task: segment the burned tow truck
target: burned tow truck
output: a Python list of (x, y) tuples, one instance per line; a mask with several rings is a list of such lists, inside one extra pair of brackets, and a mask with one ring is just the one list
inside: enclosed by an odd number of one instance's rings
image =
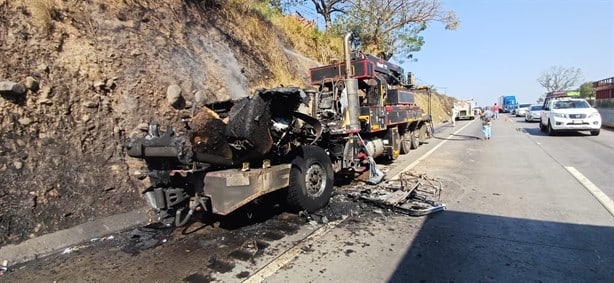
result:
[(377, 169), (374, 159), (379, 156), (395, 159), (399, 155), (419, 146), (421, 140), (430, 137), (426, 128), (431, 118), (415, 104), (414, 92), (421, 90), (414, 88), (410, 75), (406, 79), (402, 68), (379, 58), (350, 49), (352, 34), (345, 36), (345, 62), (310, 69), (312, 89), (285, 87), (257, 90), (253, 96), (205, 108), (186, 121), (185, 134), (180, 135), (170, 128), (162, 130), (157, 123), (150, 123), (148, 133), (143, 137), (127, 141), (126, 150), (129, 156), (144, 159), (148, 167), (148, 175), (153, 185), (144, 194), (146, 201), (159, 215), (161, 221), (173, 223), (178, 226), (184, 225), (196, 210), (204, 210), (215, 214), (226, 215), (262, 195), (285, 188), (287, 203), (292, 209), (314, 211), (326, 205), (333, 191), (333, 182), (336, 174), (354, 177), (367, 173), (369, 183), (378, 183), (384, 178), (383, 173)]

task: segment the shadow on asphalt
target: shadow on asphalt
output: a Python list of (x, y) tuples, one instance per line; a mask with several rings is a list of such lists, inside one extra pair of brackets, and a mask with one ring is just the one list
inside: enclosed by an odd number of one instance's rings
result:
[(398, 265), (389, 282), (567, 282), (571, 281), (586, 282), (607, 282), (614, 278), (614, 244), (614, 227), (608, 227), (505, 217), (452, 211), (445, 212), (431, 215), (424, 223), (413, 242)]
[[(570, 132), (557, 132), (555, 136), (554, 137), (558, 136), (569, 137), (584, 137), (591, 136), (590, 132), (585, 131), (581, 131), (577, 132), (572, 131)], [(522, 131), (534, 136), (549, 136), (547, 132), (543, 132), (538, 128), (517, 128), (517, 130)]]

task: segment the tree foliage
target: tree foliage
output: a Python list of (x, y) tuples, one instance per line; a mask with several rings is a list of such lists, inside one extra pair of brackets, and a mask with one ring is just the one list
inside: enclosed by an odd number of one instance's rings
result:
[(580, 95), (580, 97), (587, 99), (592, 99), (595, 95), (595, 90), (593, 87), (593, 82), (586, 82), (582, 84), (579, 89)]
[(285, 8), (298, 6), (303, 5), (312, 4), (317, 14), (321, 15), (324, 21), (326, 29), (329, 30), (332, 25), (334, 13), (345, 13), (346, 4), (352, 3), (352, 0), (275, 0), (281, 3)]
[(553, 92), (569, 90), (573, 86), (578, 84), (582, 79), (582, 72), (580, 68), (576, 68), (572, 67), (567, 68), (560, 66), (553, 66), (547, 71), (541, 74), (537, 81), (542, 87), (546, 88), (547, 92)]
[(353, 31), (359, 35), (363, 43), (363, 47), (367, 52), (375, 54), (385, 54), (388, 59), (396, 54), (409, 58), (413, 58), (413, 53), (419, 51), (424, 43), (424, 38), (419, 34), (426, 29), (431, 22), (439, 22), (444, 24), (446, 29), (455, 30), (460, 23), (454, 11), (445, 11), (438, 0), (352, 0), (352, 5), (348, 6), (346, 12), (341, 18), (338, 23), (342, 29)]

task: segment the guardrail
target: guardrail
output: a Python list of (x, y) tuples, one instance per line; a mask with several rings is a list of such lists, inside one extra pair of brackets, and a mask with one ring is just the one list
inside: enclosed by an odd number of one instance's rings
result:
[(597, 108), (601, 116), (602, 120), (602, 125), (614, 128), (614, 108)]

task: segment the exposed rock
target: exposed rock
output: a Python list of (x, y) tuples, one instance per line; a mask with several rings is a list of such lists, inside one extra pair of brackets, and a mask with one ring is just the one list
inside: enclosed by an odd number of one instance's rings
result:
[(194, 102), (196, 107), (200, 107), (204, 106), (207, 102), (208, 98), (203, 91), (196, 91), (194, 94)]
[(147, 131), (149, 127), (149, 124), (147, 123), (139, 123), (137, 126), (137, 128), (141, 131)]
[(96, 102), (92, 101), (89, 101), (82, 103), (83, 106), (87, 108), (97, 108), (99, 104)]
[(40, 98), (42, 99), (38, 99), (37, 102), (38, 104), (47, 105), (52, 105), (53, 103), (50, 99), (46, 98)]
[(114, 77), (112, 78), (107, 80), (105, 84), (106, 88), (110, 89), (114, 89), (116, 87), (116, 83), (115, 83), (118, 79), (118, 77)]
[(19, 170), (23, 168), (23, 163), (19, 161), (15, 161), (13, 164), (16, 169)]
[(24, 95), (26, 92), (26, 88), (21, 84), (15, 82), (9, 81), (2, 81), (4, 82), (0, 82), (0, 94), (4, 95), (8, 95), (19, 96)]
[(37, 66), (36, 71), (40, 73), (48, 73), (49, 71), (49, 66), (46, 64), (42, 63)]
[(97, 89), (101, 89), (106, 86), (106, 82), (103, 80), (98, 80), (93, 83), (93, 87)]
[(41, 97), (46, 98), (52, 98), (53, 96), (53, 91), (52, 93), (53, 88), (50, 86), (44, 86), (41, 90)]
[(29, 118), (25, 117), (18, 120), (18, 122), (22, 125), (26, 126), (30, 124), (31, 124), (32, 120)]
[(26, 79), (25, 83), (25, 87), (30, 90), (35, 92), (39, 90), (39, 82), (34, 77), (28, 76)]
[(182, 96), (182, 91), (181, 87), (175, 84), (168, 86), (167, 93), (167, 102), (172, 106), (176, 106), (180, 103)]

